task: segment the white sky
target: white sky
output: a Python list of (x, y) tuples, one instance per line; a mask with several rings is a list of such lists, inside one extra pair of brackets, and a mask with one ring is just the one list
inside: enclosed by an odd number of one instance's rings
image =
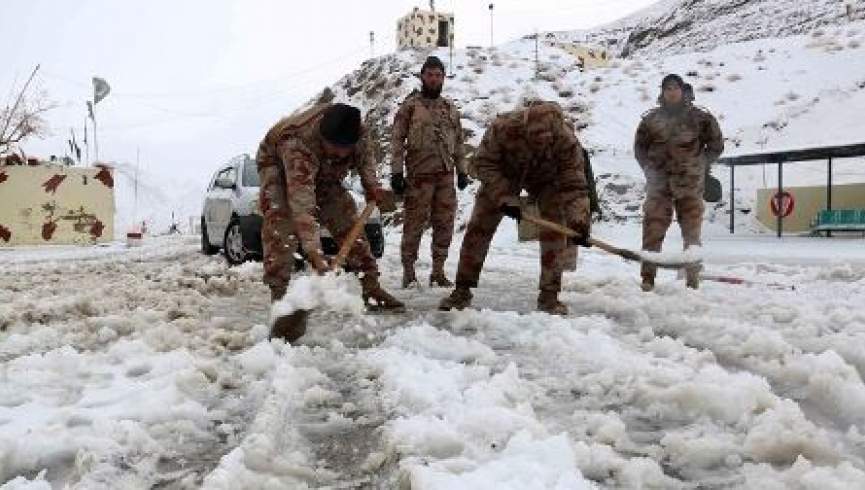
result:
[[(52, 134), (43, 141), (31, 141), (23, 147), (28, 154), (43, 156), (65, 153), (70, 130), (73, 125), (80, 142), (86, 113), (85, 101), (92, 98), (91, 76), (106, 78), (113, 92), (96, 107), (101, 160), (133, 162), (140, 147), (142, 169), (204, 181), (216, 166), (237, 153), (253, 153), (264, 131), (280, 117), (370, 57), (369, 31), (376, 32), (376, 56), (394, 50), (395, 21), (415, 6), (428, 9), (428, 2), (401, 0), (306, 2), (283, 0), (151, 0), (144, 2), (121, 2), (105, 0), (2, 0), (0, 30), (3, 34), (4, 66), (0, 74), (0, 101), (8, 104), (15, 86), (20, 87), (36, 64), (42, 64), (36, 82), (61, 106), (48, 114)], [(656, 0), (504, 0), (495, 2), (495, 43), (501, 43), (535, 31), (582, 29), (610, 22), (651, 4)], [(476, 0), (439, 0), (436, 9), (455, 12), (457, 46), (490, 44), (489, 2)]]

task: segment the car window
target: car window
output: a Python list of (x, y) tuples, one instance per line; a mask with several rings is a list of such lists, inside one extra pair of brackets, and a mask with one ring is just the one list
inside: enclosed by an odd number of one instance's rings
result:
[(253, 160), (247, 160), (243, 166), (243, 185), (246, 187), (259, 187), (260, 183), (259, 176), (257, 170), (257, 163)]
[(221, 173), (222, 177), (229, 180), (231, 182), (236, 183), (237, 181), (236, 169), (234, 167), (230, 167), (226, 169)]

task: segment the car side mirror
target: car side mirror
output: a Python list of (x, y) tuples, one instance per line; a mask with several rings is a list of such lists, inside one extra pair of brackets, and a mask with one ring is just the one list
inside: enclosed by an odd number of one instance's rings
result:
[(215, 186), (219, 188), (228, 189), (233, 189), (236, 187), (234, 181), (228, 178), (222, 177), (215, 180)]

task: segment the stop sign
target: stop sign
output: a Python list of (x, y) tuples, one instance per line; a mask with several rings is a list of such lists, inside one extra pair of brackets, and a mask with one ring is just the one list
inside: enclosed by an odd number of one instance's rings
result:
[(795, 201), (793, 195), (786, 191), (782, 191), (775, 194), (770, 200), (770, 207), (771, 211), (774, 216), (784, 218), (789, 216), (793, 212)]

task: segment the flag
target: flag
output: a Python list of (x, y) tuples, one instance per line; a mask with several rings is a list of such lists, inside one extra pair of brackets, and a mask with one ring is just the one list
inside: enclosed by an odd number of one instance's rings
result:
[(98, 104), (102, 100), (109, 94), (110, 90), (110, 86), (103, 78), (93, 77), (92, 80), (94, 91), (94, 104)]
[(74, 128), (70, 128), (71, 136), (72, 136), (71, 143), (73, 150), (73, 152), (78, 162), (81, 163), (81, 150), (76, 138), (74, 131)]
[(90, 119), (95, 121), (95, 118), (93, 110), (93, 102), (89, 101), (86, 102)]

